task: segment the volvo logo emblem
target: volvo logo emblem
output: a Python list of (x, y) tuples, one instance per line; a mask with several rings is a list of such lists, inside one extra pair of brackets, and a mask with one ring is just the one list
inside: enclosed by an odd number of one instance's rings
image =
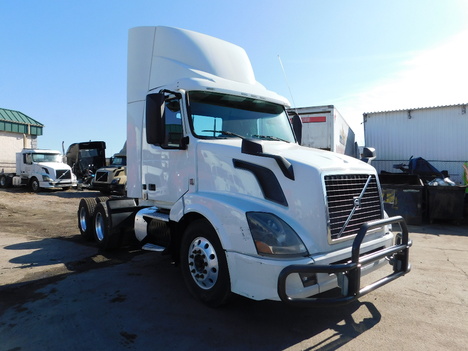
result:
[(359, 196), (357, 196), (353, 197), (353, 207), (347, 219), (346, 220), (337, 236), (337, 239), (341, 237), (352, 218), (355, 212), (355, 211), (360, 209), (362, 204), (361, 202), (363, 197), (372, 178), (372, 175), (369, 175), (365, 184)]
[(354, 207), (355, 209), (359, 209), (361, 206), (361, 197), (354, 197), (353, 199)]

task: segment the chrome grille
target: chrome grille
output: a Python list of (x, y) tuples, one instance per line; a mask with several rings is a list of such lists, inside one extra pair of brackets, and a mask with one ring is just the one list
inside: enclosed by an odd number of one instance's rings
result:
[(97, 172), (95, 177), (95, 181), (102, 182), (107, 182), (108, 178), (108, 172), (104, 172), (100, 171), (102, 172)]
[(382, 218), (382, 211), (379, 191), (376, 176), (363, 174), (364, 175), (333, 175), (325, 177), (325, 182), (330, 224), (330, 229), (331, 239), (335, 240), (357, 234), (362, 224), (369, 221)]
[(56, 176), (58, 180), (69, 179), (71, 179), (71, 172), (68, 170), (56, 170)]

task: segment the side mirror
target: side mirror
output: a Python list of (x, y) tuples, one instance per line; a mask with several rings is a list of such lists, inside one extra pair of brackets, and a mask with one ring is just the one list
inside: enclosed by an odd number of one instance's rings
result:
[(293, 116), (292, 121), (292, 123), (293, 129), (299, 144), (303, 143), (302, 142), (302, 121), (300, 117), (296, 112)]
[(165, 100), (165, 93), (147, 94), (146, 103), (146, 138), (148, 144), (159, 145), (164, 142), (164, 128), (165, 120), (164, 122)]
[(376, 157), (376, 153), (375, 148), (369, 147), (364, 147), (363, 151), (361, 155), (361, 159), (362, 161), (367, 163), (370, 164), (372, 160), (374, 160)]

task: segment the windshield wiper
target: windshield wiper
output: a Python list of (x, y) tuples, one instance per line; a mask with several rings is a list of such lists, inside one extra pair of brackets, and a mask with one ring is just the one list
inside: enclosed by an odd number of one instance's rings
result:
[[(202, 130), (202, 132), (216, 133), (220, 133), (220, 134), (233, 137), (237, 137), (242, 139), (246, 138), (242, 136), (235, 133), (229, 131), (217, 130)], [(213, 137), (221, 137), (219, 136), (214, 136), (213, 134)]]
[[(222, 134), (216, 137), (222, 137), (220, 136), (224, 135), (232, 137), (237, 137), (243, 139), (247, 139), (247, 137), (228, 131), (218, 130), (204, 130), (201, 132), (218, 133)], [(252, 135), (252, 138), (262, 139), (265, 140), (280, 141), (289, 143), (289, 141), (273, 136), (259, 135), (258, 135)]]
[(252, 135), (252, 137), (260, 139), (271, 140), (276, 141), (280, 141), (289, 143), (289, 141), (273, 136), (257, 135)]

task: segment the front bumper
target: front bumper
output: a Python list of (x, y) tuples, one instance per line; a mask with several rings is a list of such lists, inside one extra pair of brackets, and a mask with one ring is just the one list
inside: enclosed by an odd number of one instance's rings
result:
[(96, 190), (105, 191), (110, 192), (110, 183), (103, 183), (94, 181), (91, 183), (91, 187)]
[(104, 193), (115, 194), (125, 194), (125, 184), (104, 183), (102, 183), (94, 181), (91, 185), (92, 189), (100, 191)]
[(75, 187), (77, 186), (77, 182), (69, 181), (59, 181), (57, 182), (53, 181), (47, 182), (41, 182), (39, 183), (41, 188), (48, 189), (59, 189)]
[[(409, 240), (408, 230), (404, 219), (400, 216), (374, 221), (363, 224), (353, 242), (351, 261), (344, 264), (320, 265), (291, 265), (284, 268), (279, 275), (277, 286), (278, 295), (283, 302), (294, 305), (314, 307), (336, 306), (345, 304), (351, 302), (376, 289), (404, 275), (410, 271), (409, 254), (409, 249), (413, 243)], [(341, 287), (341, 296), (337, 297), (327, 297), (319, 298), (315, 297), (303, 298), (295, 298), (288, 295), (286, 289), (286, 280), (290, 274), (318, 274), (320, 273), (340, 275)], [(364, 238), (369, 230), (387, 225), (399, 223), (402, 231), (400, 242), (392, 246), (360, 257), (360, 249)], [(372, 264), (372, 263), (390, 257), (393, 264), (393, 273), (386, 276), (373, 283), (361, 288), (361, 269), (365, 266)]]

